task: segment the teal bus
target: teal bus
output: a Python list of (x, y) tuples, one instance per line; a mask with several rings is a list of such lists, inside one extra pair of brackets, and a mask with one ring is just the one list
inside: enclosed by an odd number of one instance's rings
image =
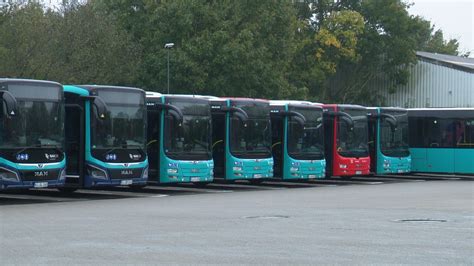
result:
[(272, 152), (274, 160), (274, 176), (286, 180), (299, 180), (320, 178), (324, 178), (326, 174), (326, 163), (324, 153), (323, 109), (321, 105), (316, 105), (310, 102), (300, 101), (288, 101), (270, 100), (272, 135)]
[(211, 142), (211, 115), (209, 101), (204, 97), (188, 95), (166, 95), (154, 92), (147, 92), (148, 132), (148, 139), (147, 148), (150, 165), (150, 181), (156, 181), (160, 183), (182, 183), (189, 182), (199, 185), (204, 185), (213, 181), (213, 171), (214, 165), (212, 157)]
[(250, 180), (251, 182), (260, 183), (263, 179), (273, 178), (273, 159), (271, 149), (271, 127), (269, 102), (264, 100), (245, 98), (212, 98), (210, 101), (212, 117), (212, 137), (213, 143), (212, 147), (214, 162), (214, 170), (216, 178), (222, 178), (227, 181), (242, 180)]
[(0, 83), (0, 91), (2, 111), (0, 115), (1, 122), (0, 127), (0, 190), (9, 189), (21, 189), (55, 187), (63, 187), (65, 182), (65, 168), (66, 164), (64, 134), (64, 105), (63, 88), (61, 84), (55, 82), (23, 79), (9, 79), (1, 78)]
[(408, 109), (409, 135), (409, 143), (412, 160), (412, 171), (421, 173), (461, 174), (470, 175), (474, 175), (474, 108), (422, 108), (420, 109)]
[(146, 152), (146, 126), (147, 118), (145, 98), (145, 92), (141, 89), (129, 87), (90, 85), (67, 85), (63, 87), (66, 106), (66, 115), (65, 126), (67, 163), (66, 180), (66, 186), (63, 190), (72, 191), (80, 187), (88, 188), (108, 186), (120, 186), (141, 187), (145, 186), (148, 178), (148, 162)]
[(375, 174), (398, 174), (409, 173), (411, 170), (411, 158), (409, 148), (408, 115), (406, 109), (389, 107), (368, 107), (369, 148), (371, 167), (371, 172)]

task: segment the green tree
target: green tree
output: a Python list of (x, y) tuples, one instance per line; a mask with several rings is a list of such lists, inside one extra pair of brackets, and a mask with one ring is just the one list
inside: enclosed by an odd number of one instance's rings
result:
[(37, 78), (42, 79), (47, 78), (49, 69), (53, 61), (54, 50), (50, 49), (54, 44), (55, 39), (54, 22), (58, 20), (58, 15), (49, 11), (44, 12), (41, 6), (34, 4), (30, 4), (25, 7), (13, 6), (8, 9), (3, 9), (1, 14), (0, 31), (0, 76), (9, 77), (14, 77)]
[(139, 46), (133, 42), (131, 36), (123, 29), (119, 25), (114, 17), (98, 9), (92, 4), (76, 6), (71, 6), (60, 13), (49, 10), (45, 10), (38, 4), (29, 4), (23, 7), (14, 6), (1, 12), (0, 21), (0, 76), (53, 80), (65, 83), (95, 83), (133, 85), (137, 76), (140, 51)]
[[(258, 97), (276, 97), (289, 91), (288, 73), (294, 50), (294, 34), (297, 20), (293, 6), (288, 1), (277, 1), (266, 0), (262, 1), (150, 1), (110, 1), (106, 5), (112, 12), (122, 14), (120, 18), (124, 26), (131, 32), (144, 48), (142, 61), (141, 84), (150, 89), (166, 92), (167, 68), (167, 51), (162, 46), (168, 42), (175, 42), (175, 47), (171, 52), (171, 88), (174, 93), (179, 92)], [(138, 22), (139, 28), (133, 25)]]
[(138, 67), (141, 50), (139, 46), (132, 41), (132, 37), (123, 29), (119, 25), (114, 16), (110, 15), (95, 7), (93, 2), (85, 5), (73, 6), (65, 10), (58, 28), (58, 37), (55, 45), (56, 63), (51, 73), (50, 77), (65, 83), (88, 83), (122, 85), (133, 85), (137, 79), (138, 73)]
[(455, 56), (459, 55), (459, 44), (458, 40), (454, 39), (446, 40), (444, 39), (443, 32), (440, 30), (436, 30), (435, 32), (433, 28), (430, 29), (434, 32), (426, 43), (421, 44), (420, 50), (428, 52), (438, 53), (451, 55), (455, 55)]

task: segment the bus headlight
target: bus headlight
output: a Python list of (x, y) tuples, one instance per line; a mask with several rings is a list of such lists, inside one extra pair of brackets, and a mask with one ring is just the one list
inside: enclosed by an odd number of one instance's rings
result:
[(99, 179), (106, 179), (108, 178), (107, 173), (103, 170), (99, 168), (89, 165), (88, 164), (87, 171), (88, 173), (91, 177)]
[(142, 177), (144, 179), (148, 179), (148, 167), (146, 167), (143, 172)]
[(291, 167), (290, 170), (291, 172), (295, 172), (299, 171), (299, 168), (297, 167)]
[(167, 171), (168, 174), (177, 174), (178, 173), (178, 169), (174, 168), (169, 168)]
[(66, 179), (66, 169), (62, 169), (60, 174), (59, 179), (61, 181)]
[(0, 168), (0, 180), (9, 181), (19, 181), (19, 177), (18, 177), (17, 173), (14, 172), (6, 169), (4, 168)]
[(347, 165), (345, 164), (339, 164), (339, 167), (342, 169), (346, 169), (347, 167)]

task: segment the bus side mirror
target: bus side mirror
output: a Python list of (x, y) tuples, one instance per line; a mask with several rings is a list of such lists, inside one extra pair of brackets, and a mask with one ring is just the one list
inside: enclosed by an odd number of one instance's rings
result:
[(100, 119), (104, 119), (106, 118), (106, 114), (108, 111), (108, 107), (106, 103), (99, 97), (95, 97), (93, 101), (93, 105), (95, 106), (97, 110), (97, 114)]
[(81, 96), (81, 98), (88, 100), (90, 100), (91, 104), (95, 107), (97, 112), (97, 116), (99, 119), (103, 120), (106, 118), (106, 114), (108, 111), (108, 107), (106, 103), (98, 96)]
[(222, 110), (227, 111), (234, 115), (239, 119), (244, 122), (248, 120), (248, 114), (242, 109), (238, 107), (229, 107), (231, 108), (226, 108)]
[(180, 109), (173, 105), (169, 104), (158, 103), (156, 106), (161, 109), (168, 110), (168, 111), (180, 124), (183, 120), (184, 116)]
[(6, 107), (6, 114), (9, 116), (14, 116), (16, 115), (18, 106), (16, 98), (9, 92), (7, 91), (0, 91), (1, 97)]
[(340, 121), (342, 121), (347, 124), (351, 131), (353, 130), (354, 126), (354, 122), (351, 117), (345, 116), (346, 115), (342, 115), (338, 117), (342, 120)]
[(385, 120), (390, 126), (392, 131), (394, 131), (398, 128), (398, 124), (397, 120), (393, 115), (387, 114), (380, 114), (380, 118)]
[(296, 122), (302, 126), (304, 126), (306, 122), (306, 119), (301, 113), (293, 111), (284, 111), (286, 112), (281, 112), (282, 115), (293, 117), (295, 118)]
[(354, 128), (354, 121), (350, 115), (348, 113), (344, 112), (330, 112), (332, 113), (328, 115), (339, 117), (339, 119), (348, 125), (351, 130)]

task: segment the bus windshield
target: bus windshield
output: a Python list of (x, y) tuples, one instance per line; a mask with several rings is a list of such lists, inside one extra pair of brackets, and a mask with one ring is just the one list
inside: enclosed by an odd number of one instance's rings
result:
[(18, 105), (18, 109), (15, 116), (10, 116), (6, 115), (6, 106), (2, 104), (2, 110), (0, 130), (0, 148), (4, 149), (25, 150), (31, 148), (51, 148), (63, 150), (64, 142), (64, 107), (62, 103), (62, 89), (59, 85), (27, 82), (29, 83), (7, 83), (0, 84), (0, 90), (7, 90), (16, 98)]
[(238, 157), (263, 158), (267, 158), (271, 156), (271, 133), (269, 109), (268, 103), (262, 102), (233, 102), (234, 106), (240, 108), (246, 112), (248, 116), (248, 119), (244, 121), (235, 116), (231, 115), (230, 144), (231, 152)]
[(92, 108), (93, 112), (91, 120), (91, 143), (93, 149), (137, 149), (144, 150), (146, 142), (145, 127), (146, 129), (146, 113), (145, 98), (144, 94), (138, 91), (128, 90), (98, 89), (98, 96), (108, 105), (108, 111), (104, 119), (99, 119), (97, 114), (96, 108)]
[(324, 153), (323, 132), (322, 109), (295, 107), (290, 110), (300, 113), (305, 117), (306, 121), (304, 125), (302, 125), (296, 121), (291, 117), (288, 118), (288, 152), (290, 156), (296, 159), (311, 159), (315, 160), (324, 158)]
[(338, 117), (337, 122), (338, 127), (337, 138), (337, 150), (340, 155), (346, 157), (365, 157), (369, 156), (368, 143), (368, 130), (367, 111), (364, 109), (359, 109), (341, 108), (340, 112), (346, 115), (350, 116), (350, 118), (353, 122), (353, 127), (340, 117)]
[(180, 109), (183, 115), (182, 121), (177, 120), (169, 111), (165, 114), (164, 145), (165, 153), (173, 159), (208, 160), (212, 159), (211, 146), (211, 116), (209, 103), (206, 101), (187, 99), (171, 98), (167, 98), (168, 103)]
[(392, 157), (405, 157), (409, 155), (408, 134), (408, 117), (406, 111), (392, 111), (382, 110), (382, 113), (386, 113), (396, 118), (397, 125), (395, 128), (385, 119), (381, 118), (380, 125), (380, 143), (381, 151), (384, 155)]

